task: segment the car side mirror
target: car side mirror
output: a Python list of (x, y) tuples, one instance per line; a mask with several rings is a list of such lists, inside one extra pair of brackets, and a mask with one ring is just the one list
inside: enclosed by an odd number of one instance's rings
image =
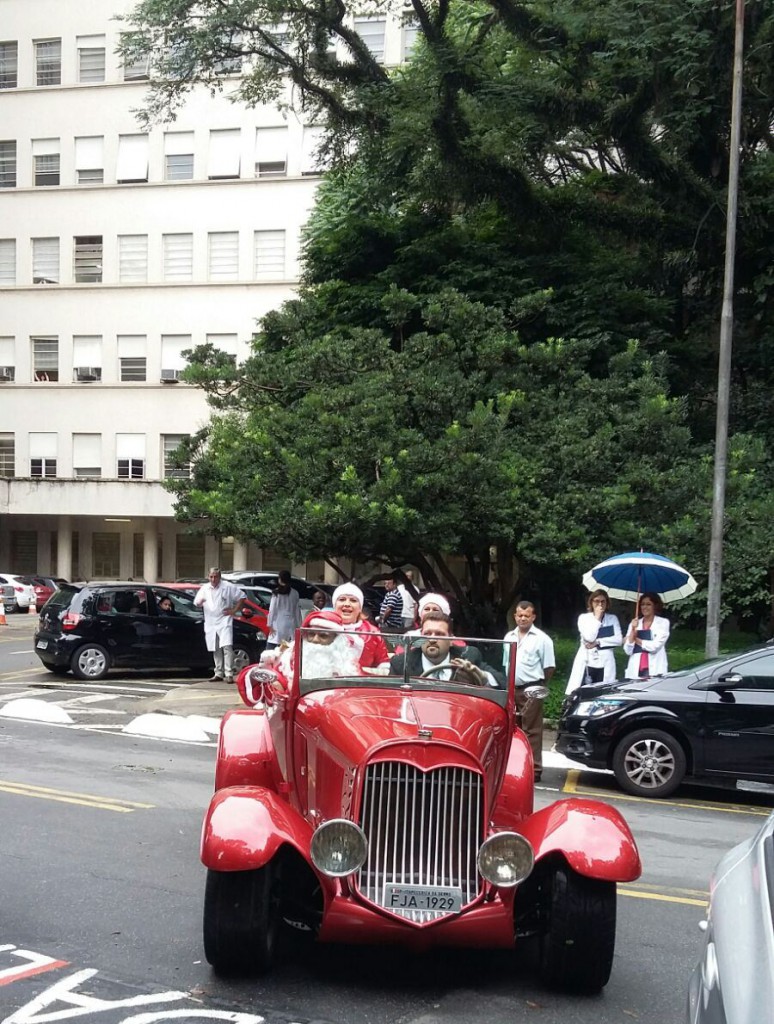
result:
[(709, 688), (720, 690), (731, 689), (743, 683), (743, 677), (737, 673), (728, 673), (719, 676), (717, 680), (713, 680)]

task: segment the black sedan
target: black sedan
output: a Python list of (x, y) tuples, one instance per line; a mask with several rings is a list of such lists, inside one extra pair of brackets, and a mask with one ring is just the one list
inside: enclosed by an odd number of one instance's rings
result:
[(566, 700), (559, 725), (556, 749), (568, 758), (588, 767), (612, 769), (621, 787), (629, 793), (661, 798), (670, 794), (686, 779), (713, 781), (744, 779), (774, 783), (774, 647), (771, 643), (657, 677), (581, 687)]

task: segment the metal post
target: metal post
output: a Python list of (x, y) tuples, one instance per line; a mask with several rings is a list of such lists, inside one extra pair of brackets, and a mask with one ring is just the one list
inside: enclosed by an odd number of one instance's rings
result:
[(728, 187), (724, 287), (720, 328), (715, 452), (711, 533), (708, 580), (707, 618), (705, 652), (708, 658), (717, 656), (719, 648), (720, 616), (723, 553), (723, 533), (728, 437), (729, 405), (733, 320), (734, 273), (739, 172), (743, 71), (743, 47), (745, 0), (736, 0), (735, 36)]

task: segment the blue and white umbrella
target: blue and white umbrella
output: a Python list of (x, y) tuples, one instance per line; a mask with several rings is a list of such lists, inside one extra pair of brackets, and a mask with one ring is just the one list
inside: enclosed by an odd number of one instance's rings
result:
[(697, 583), (688, 571), (668, 558), (657, 554), (644, 552), (628, 552), (606, 559), (584, 574), (582, 581), (587, 590), (604, 589), (610, 597), (636, 602), (643, 593), (651, 592), (659, 595), (665, 604), (690, 596), (697, 589)]

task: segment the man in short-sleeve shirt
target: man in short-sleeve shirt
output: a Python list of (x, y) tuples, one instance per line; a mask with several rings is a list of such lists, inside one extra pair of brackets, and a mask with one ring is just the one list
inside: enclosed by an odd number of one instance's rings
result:
[[(507, 632), (504, 639), (516, 644), (516, 707), (522, 714), (522, 727), (529, 741), (533, 754), (535, 781), (539, 781), (542, 774), (543, 722), (543, 701), (525, 698), (524, 688), (531, 685), (547, 685), (555, 671), (555, 658), (553, 642), (549, 636), (534, 625), (536, 614), (534, 605), (528, 601), (520, 601), (514, 615), (517, 629)], [(504, 653), (504, 667), (507, 675), (511, 648), (506, 646)]]

